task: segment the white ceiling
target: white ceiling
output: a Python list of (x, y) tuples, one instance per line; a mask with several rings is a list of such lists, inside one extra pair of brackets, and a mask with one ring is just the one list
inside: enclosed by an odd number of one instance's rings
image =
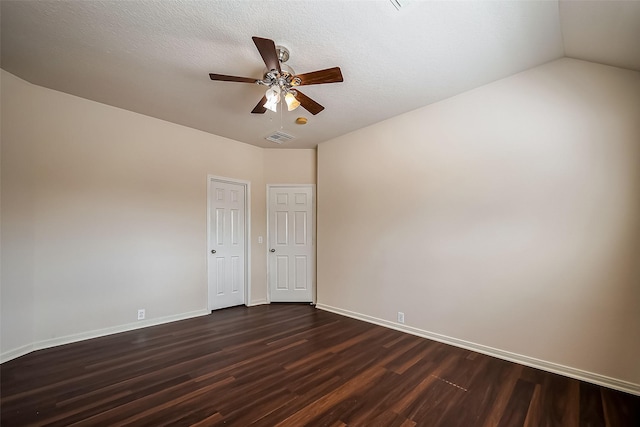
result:
[[(640, 70), (640, 1), (557, 2), (553, 1), (412, 1), (398, 11), (389, 0), (361, 1), (79, 1), (1, 1), (1, 67), (32, 83), (262, 147), (277, 147), (263, 137), (280, 128), (296, 138), (279, 146), (285, 148), (311, 148), (321, 142), (563, 56), (567, 56)], [(207, 77), (210, 72), (256, 78), (262, 77), (264, 65), (250, 37), (254, 35), (272, 39), (292, 51), (288, 63), (298, 74), (336, 66), (341, 67), (345, 82), (305, 87), (303, 92), (327, 108), (315, 117), (303, 110), (255, 115), (249, 113), (265, 92), (263, 87), (244, 83), (214, 82)], [(308, 117), (309, 123), (303, 126), (293, 124), (296, 116)]]

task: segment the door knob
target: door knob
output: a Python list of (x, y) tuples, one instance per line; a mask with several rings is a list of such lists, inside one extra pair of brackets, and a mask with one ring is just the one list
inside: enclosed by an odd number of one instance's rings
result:
[(216, 252), (215, 248), (214, 250), (213, 248), (211, 251), (212, 254), (215, 254)]
[(270, 249), (270, 252), (273, 252), (271, 253), (275, 252), (275, 249)]

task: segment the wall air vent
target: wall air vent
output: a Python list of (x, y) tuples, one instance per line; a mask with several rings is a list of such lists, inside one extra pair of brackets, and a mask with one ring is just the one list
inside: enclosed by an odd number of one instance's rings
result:
[(280, 131), (277, 131), (272, 134), (271, 134), (264, 138), (278, 144), (292, 140), (294, 137), (290, 135)]

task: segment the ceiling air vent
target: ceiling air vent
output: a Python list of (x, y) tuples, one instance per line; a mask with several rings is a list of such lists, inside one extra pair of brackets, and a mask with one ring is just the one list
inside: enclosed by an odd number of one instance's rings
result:
[(399, 10), (403, 7), (406, 7), (409, 2), (410, 4), (410, 0), (390, 0), (390, 1), (397, 10)]
[(272, 134), (267, 136), (265, 139), (280, 144), (288, 141), (294, 139), (294, 137), (290, 135), (280, 131), (277, 131)]

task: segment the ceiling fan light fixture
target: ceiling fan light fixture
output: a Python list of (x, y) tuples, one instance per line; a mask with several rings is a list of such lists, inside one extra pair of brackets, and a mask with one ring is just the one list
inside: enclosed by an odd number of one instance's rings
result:
[(275, 85), (269, 88), (266, 92), (265, 96), (266, 96), (267, 100), (264, 105), (264, 107), (274, 112), (277, 112), (277, 105), (280, 101), (280, 88)]
[(285, 101), (287, 105), (288, 111), (292, 111), (299, 107), (301, 103), (297, 100), (292, 92), (288, 92), (285, 96)]
[(265, 108), (274, 112), (277, 112), (277, 102), (268, 101), (264, 104), (264, 108)]

